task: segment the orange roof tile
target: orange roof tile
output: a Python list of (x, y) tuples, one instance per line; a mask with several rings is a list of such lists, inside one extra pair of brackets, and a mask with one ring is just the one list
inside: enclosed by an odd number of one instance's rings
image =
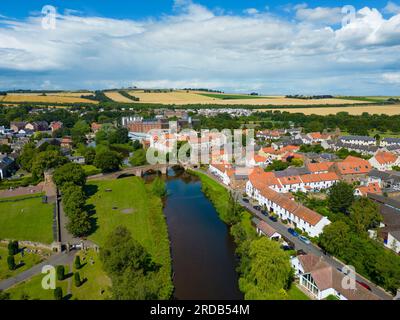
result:
[(390, 152), (381, 151), (376, 154), (375, 153), (375, 158), (379, 164), (390, 164), (395, 163), (398, 158), (399, 157)]
[(319, 163), (309, 163), (307, 166), (308, 170), (313, 173), (317, 172), (328, 171), (330, 167), (335, 163), (332, 162), (323, 162)]

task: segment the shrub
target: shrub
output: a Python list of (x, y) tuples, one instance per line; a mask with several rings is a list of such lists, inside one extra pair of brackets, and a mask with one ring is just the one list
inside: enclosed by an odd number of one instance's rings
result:
[(7, 261), (9, 270), (13, 271), (14, 269), (15, 271), (16, 267), (15, 260), (13, 255), (9, 255), (11, 256), (8, 256)]
[(63, 293), (62, 288), (58, 287), (54, 290), (54, 296), (55, 300), (58, 300), (59, 301), (63, 299)]
[(75, 285), (76, 287), (80, 287), (82, 284), (82, 283), (79, 272), (76, 272), (74, 275), (74, 279)]
[(60, 266), (62, 265), (58, 266), (57, 265), (56, 271), (57, 275), (57, 279), (60, 281), (63, 281), (65, 278), (65, 270), (64, 266)]
[(81, 265), (80, 257), (78, 254), (75, 258), (74, 264), (76, 269), (78, 270), (81, 269), (82, 266)]
[(8, 251), (10, 256), (13, 256), (17, 254), (19, 250), (19, 245), (18, 241), (10, 241), (8, 245)]

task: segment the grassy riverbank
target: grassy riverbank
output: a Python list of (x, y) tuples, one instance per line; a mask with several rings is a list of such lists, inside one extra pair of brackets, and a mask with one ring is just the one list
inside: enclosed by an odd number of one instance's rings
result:
[[(248, 253), (251, 243), (259, 239), (251, 222), (252, 216), (247, 210), (240, 208), (241, 212), (239, 220), (230, 227), (230, 233), (234, 238), (237, 246), (236, 253), (240, 260), (237, 270), (240, 275), (239, 285), (242, 292), (246, 295), (246, 288), (244, 279), (249, 270), (251, 263)], [(205, 174), (197, 171), (191, 171), (190, 169), (189, 173), (196, 176), (201, 180), (202, 186), (202, 190), (213, 204), (221, 220), (228, 224), (231, 221), (232, 209), (230, 196), (228, 190), (220, 184)], [(271, 295), (269, 299), (277, 299), (296, 300), (308, 300), (310, 299), (293, 284), (286, 292), (275, 295)], [(287, 259), (289, 260), (289, 255), (287, 255)]]
[(161, 198), (155, 196), (141, 178), (135, 177), (131, 177), (123, 179), (94, 181), (87, 182), (86, 190), (89, 195), (87, 202), (88, 205), (94, 213), (93, 218), (96, 222), (95, 232), (88, 238), (102, 247), (104, 245), (108, 235), (119, 226), (125, 226), (132, 234), (133, 238), (139, 242), (151, 255), (155, 262), (161, 266), (158, 275), (158, 283), (162, 284), (162, 299), (168, 299), (172, 295), (173, 287), (171, 276), (172, 270), (168, 232), (166, 221), (163, 212), (163, 208)]

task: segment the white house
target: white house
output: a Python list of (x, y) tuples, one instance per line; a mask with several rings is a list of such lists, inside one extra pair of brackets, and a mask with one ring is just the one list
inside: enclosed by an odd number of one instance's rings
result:
[(384, 151), (378, 151), (369, 161), (372, 166), (380, 171), (387, 171), (391, 170), (396, 166), (400, 166), (400, 156), (394, 154), (390, 152)]
[(255, 225), (257, 233), (260, 236), (265, 236), (269, 238), (271, 240), (279, 241), (282, 237), (283, 236), (279, 233), (272, 227), (267, 223), (264, 221), (260, 220), (256, 218), (253, 218), (253, 222)]
[(343, 143), (344, 144), (354, 145), (369, 146), (376, 145), (376, 141), (374, 138), (366, 136), (343, 136), (339, 138), (339, 141)]
[(399, 254), (400, 252), (400, 230), (396, 230), (398, 231), (390, 231), (388, 234), (387, 242), (385, 244), (386, 247), (390, 249)]
[(383, 138), (380, 142), (380, 146), (382, 147), (386, 147), (390, 146), (399, 145), (400, 147), (400, 138)]
[[(318, 257), (311, 254), (294, 257), (291, 260), (291, 264), (295, 271), (295, 276), (298, 280), (301, 287), (308, 291), (311, 296), (318, 300), (323, 300), (331, 296), (333, 296), (340, 300), (380, 300), (377, 296), (356, 282), (356, 281), (348, 286), (348, 281), (344, 280), (345, 275), (324, 261), (322, 257)], [(346, 286), (342, 285), (346, 282)]]
[(228, 186), (231, 184), (231, 180), (230, 176), (231, 176), (234, 169), (233, 169), (231, 165), (227, 164), (210, 164), (209, 167), (209, 171), (215, 176), (223, 183)]
[(311, 237), (317, 237), (323, 232), (323, 228), (331, 223), (329, 219), (317, 213), (290, 199), (290, 198), (275, 191), (267, 185), (262, 175), (255, 173), (251, 173), (249, 179), (246, 185), (246, 192), (248, 196), (256, 200), (260, 206), (265, 207), (270, 212), (279, 216), (282, 220), (286, 220), (290, 225), (307, 233)]

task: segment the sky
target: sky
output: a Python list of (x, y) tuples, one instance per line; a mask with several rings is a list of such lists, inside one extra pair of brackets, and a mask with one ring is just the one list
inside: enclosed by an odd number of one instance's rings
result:
[(264, 94), (400, 95), (400, 1), (353, 0), (343, 1), (304, 1), (248, 0), (244, 1), (212, 0), (149, 0), (145, 1), (97, 0), (46, 0), (1, 0), (0, 5), (0, 90), (20, 89), (55, 90), (105, 89), (135, 86), (149, 88), (205, 88), (244, 93), (255, 91)]

